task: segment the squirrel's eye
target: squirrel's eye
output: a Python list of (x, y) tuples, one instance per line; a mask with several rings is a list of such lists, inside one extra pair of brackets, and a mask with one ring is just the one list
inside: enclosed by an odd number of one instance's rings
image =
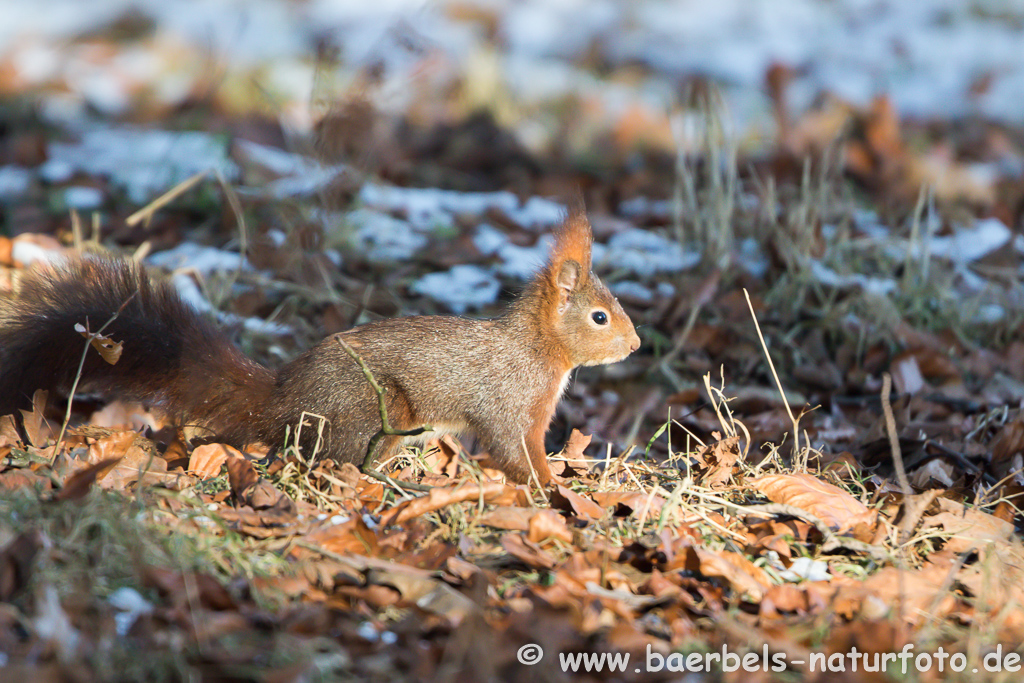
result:
[(591, 317), (594, 322), (599, 325), (604, 325), (608, 323), (608, 318), (607, 314), (603, 311), (597, 310), (592, 313)]

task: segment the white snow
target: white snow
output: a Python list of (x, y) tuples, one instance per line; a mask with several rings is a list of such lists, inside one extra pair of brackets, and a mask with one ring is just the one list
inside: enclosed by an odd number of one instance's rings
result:
[(5, 165), (0, 168), (0, 200), (17, 198), (25, 193), (28, 189), (31, 183), (32, 177), (32, 172), (22, 167), (14, 165)]
[(395, 262), (407, 260), (428, 244), (428, 237), (415, 230), (411, 223), (370, 209), (359, 209), (346, 214), (339, 219), (347, 227), (335, 228), (345, 234), (346, 228), (351, 232), (349, 239), (352, 247), (366, 256), (371, 262)]
[(529, 280), (544, 264), (549, 254), (554, 240), (550, 233), (541, 236), (533, 247), (520, 247), (511, 243), (507, 243), (498, 248), (497, 253), (502, 262), (497, 267), (498, 272), (503, 275), (521, 280)]
[(151, 254), (146, 260), (148, 264), (170, 270), (187, 269), (195, 271), (205, 276), (216, 272), (235, 271), (240, 269), (251, 270), (249, 263), (241, 254), (198, 244), (193, 242), (181, 242), (173, 248)]
[[(1009, 228), (1000, 220), (993, 217), (978, 220), (971, 228), (957, 228), (952, 235), (932, 237), (929, 247), (930, 255), (946, 258), (958, 265), (965, 265), (986, 255), (1010, 242), (1012, 234)], [(917, 246), (914, 251), (920, 256), (921, 249)]]
[(666, 238), (656, 233), (636, 228), (632, 228), (614, 234), (609, 240), (606, 253), (599, 259), (595, 257), (595, 263), (603, 262), (609, 267), (626, 269), (643, 278), (651, 277), (657, 273), (678, 272), (694, 267), (700, 260), (700, 254), (693, 251), (686, 251), (679, 242)]
[(894, 291), (897, 286), (896, 280), (891, 279), (871, 277), (860, 274), (841, 275), (815, 259), (810, 264), (812, 276), (820, 283), (829, 286), (839, 288), (859, 288), (869, 293), (879, 296), (885, 296)]
[(198, 172), (218, 170), (228, 179), (234, 179), (239, 169), (227, 156), (225, 141), (207, 133), (190, 131), (176, 132), (123, 127), (94, 129), (83, 133), (80, 141), (71, 143), (52, 142), (48, 148), (48, 159), (39, 170), (42, 176), (52, 181), (68, 176), (68, 170), (107, 177), (116, 185), (124, 189), (133, 203), (142, 204)]
[(416, 188), (387, 186), (368, 183), (361, 188), (359, 198), (365, 205), (390, 211), (401, 211), (407, 216), (410, 223), (421, 228), (433, 228), (439, 225), (450, 225), (455, 215), (482, 215), (491, 209), (499, 210), (520, 226), (528, 228), (548, 227), (561, 221), (565, 214), (565, 207), (551, 200), (531, 196), (523, 206), (512, 192), (462, 192), (429, 188)]
[(458, 315), (470, 309), (480, 308), (496, 302), (500, 289), (500, 283), (489, 270), (478, 266), (461, 264), (454, 266), (449, 271), (432, 273), (423, 276), (412, 285), (412, 291), (445, 305)]
[(86, 210), (95, 209), (102, 205), (104, 198), (103, 192), (96, 188), (85, 186), (72, 186), (64, 189), (64, 200), (67, 207), (73, 209)]
[(108, 603), (118, 612), (114, 615), (117, 634), (123, 638), (127, 634), (139, 616), (151, 613), (155, 607), (132, 587), (123, 587), (115, 590), (108, 597)]

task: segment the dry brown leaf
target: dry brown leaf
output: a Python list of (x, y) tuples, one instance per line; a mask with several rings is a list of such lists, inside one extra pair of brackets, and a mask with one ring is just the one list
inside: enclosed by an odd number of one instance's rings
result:
[(755, 602), (759, 601), (771, 583), (764, 571), (756, 567), (748, 560), (739, 554), (727, 551), (716, 553), (692, 546), (686, 549), (687, 556), (686, 567), (689, 571), (696, 572), (708, 578), (718, 578), (727, 581), (736, 592)]
[(990, 444), (992, 455), (992, 467), (999, 467), (1004, 470), (1016, 454), (1024, 452), (1024, 413), (1019, 413), (1015, 418), (1002, 426)]
[(0, 447), (14, 445), (20, 442), (20, 437), (18, 433), (16, 423), (13, 415), (0, 416)]
[(341, 523), (321, 526), (309, 532), (305, 537), (307, 541), (334, 553), (342, 555), (351, 554), (372, 556), (378, 554), (380, 550), (377, 534), (367, 526), (361, 516), (356, 515)]
[(512, 531), (525, 531), (529, 529), (530, 520), (536, 513), (538, 509), (510, 506), (500, 506), (487, 511), (476, 518), (476, 523), (500, 529)]
[(648, 517), (658, 517), (666, 500), (658, 495), (647, 494), (636, 491), (595, 491), (591, 494), (597, 504), (607, 509), (611, 509), (613, 514), (636, 515), (644, 514), (646, 509)]
[(893, 359), (890, 366), (890, 371), (896, 391), (901, 394), (914, 394), (927, 387), (926, 383), (922, 374), (915, 355), (911, 352), (906, 352)]
[(956, 599), (952, 591), (948, 589), (940, 593), (948, 572), (946, 568), (934, 565), (924, 565), (921, 570), (911, 571), (901, 570), (895, 567), (886, 567), (862, 582), (858, 591), (854, 584), (842, 586), (835, 599), (840, 601), (840, 595), (854, 594), (859, 596), (859, 605), (855, 599), (856, 613), (860, 613), (866, 608), (873, 614), (880, 606), (886, 606), (890, 614), (894, 614), (912, 624), (919, 623), (926, 613), (939, 618), (949, 613), (956, 603)]
[(572, 543), (573, 537), (567, 526), (564, 518), (555, 510), (545, 509), (540, 509), (530, 518), (527, 538), (534, 543), (540, 543), (548, 539), (553, 538), (568, 543)]
[(190, 457), (187, 471), (203, 480), (218, 476), (222, 468), (231, 457), (245, 460), (244, 455), (236, 449), (225, 444), (204, 444), (195, 448)]
[(562, 451), (562, 455), (565, 459), (568, 465), (575, 469), (586, 470), (588, 466), (586, 457), (583, 452), (590, 444), (592, 440), (592, 436), (588, 434), (584, 434), (574, 427)]
[(583, 520), (594, 521), (601, 519), (606, 513), (604, 508), (591, 500), (571, 490), (560, 483), (551, 494), (551, 507), (567, 512), (571, 512)]
[(35, 557), (41, 549), (51, 544), (43, 532), (35, 529), (31, 529), (22, 532), (4, 547), (0, 551), (0, 601), (7, 602), (27, 586), (32, 576)]
[(511, 555), (528, 566), (541, 569), (553, 569), (556, 563), (555, 558), (550, 554), (525, 538), (521, 533), (507, 533), (501, 537), (501, 546)]
[(497, 482), (482, 485), (476, 484), (461, 484), (449, 487), (432, 489), (425, 495), (402, 502), (384, 513), (381, 522), (384, 527), (394, 524), (401, 524), (417, 517), (457, 503), (480, 500), (495, 505), (529, 505), (530, 501), (525, 491)]
[(945, 542), (944, 549), (957, 553), (980, 548), (992, 544), (1004, 544), (1012, 538), (1014, 531), (1013, 524), (976, 508), (967, 508), (961, 504), (945, 498), (937, 498), (943, 512), (925, 518), (922, 524), (922, 529), (940, 527), (945, 533), (952, 534)]
[(251, 462), (244, 458), (229, 458), (226, 462), (228, 470), (230, 487), (236, 499), (241, 500), (247, 490), (256, 485), (260, 478)]
[(114, 466), (122, 460), (123, 456), (117, 456), (96, 462), (82, 469), (77, 470), (67, 477), (62, 487), (55, 497), (54, 501), (61, 502), (80, 499), (86, 495), (96, 481), (102, 478), (112, 470)]
[(732, 476), (733, 467), (741, 455), (739, 447), (739, 436), (722, 439), (705, 447), (698, 453), (697, 458), (706, 467), (706, 471), (701, 474), (701, 482), (712, 488), (719, 488), (728, 483)]
[(847, 492), (834, 485), (820, 480), (806, 473), (765, 475), (748, 483), (762, 493), (773, 502), (792, 506), (810, 513), (838, 533), (852, 532), (856, 538), (866, 541), (870, 540), (877, 522), (877, 511), (870, 509)]
[(116, 364), (122, 355), (124, 345), (120, 342), (116, 342), (109, 337), (98, 333), (93, 333), (80, 323), (75, 323), (75, 330), (90, 342), (88, 343), (98, 352), (105, 362), (111, 365)]
[(21, 410), (23, 418), (23, 427), (30, 444), (40, 448), (45, 445), (54, 433), (45, 419), (44, 414), (48, 396), (48, 392), (43, 390), (36, 390), (33, 395), (33, 407), (31, 411)]

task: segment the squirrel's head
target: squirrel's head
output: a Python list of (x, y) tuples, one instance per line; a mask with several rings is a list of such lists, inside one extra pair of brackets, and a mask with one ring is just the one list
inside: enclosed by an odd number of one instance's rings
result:
[(556, 231), (554, 247), (547, 264), (538, 277), (537, 283), (544, 293), (543, 297), (547, 308), (547, 320), (558, 343), (565, 351), (572, 366), (606, 364), (620, 361), (639, 348), (640, 340), (630, 319), (617, 300), (591, 271), (592, 229), (583, 211), (576, 208)]

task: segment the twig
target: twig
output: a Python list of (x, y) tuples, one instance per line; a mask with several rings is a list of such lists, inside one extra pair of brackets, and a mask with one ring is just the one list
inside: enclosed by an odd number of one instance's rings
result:
[(896, 466), (896, 473), (904, 496), (909, 497), (913, 492), (907, 476), (897, 435), (894, 415), (890, 401), (890, 396), (892, 381), (891, 375), (886, 372), (883, 376), (883, 382), (881, 400), (886, 426), (889, 441), (893, 459)]
[(165, 193), (134, 213), (125, 220), (126, 225), (133, 227), (143, 220), (148, 221), (156, 211), (168, 204), (176, 198), (190, 189), (209, 174), (209, 169), (195, 174), (189, 178), (183, 181)]
[(334, 337), (348, 355), (360, 366), (367, 380), (377, 395), (379, 412), (382, 426), (370, 439), (364, 459), (360, 467), (361, 472), (379, 480), (398, 486), (424, 491), (429, 491), (431, 487), (409, 483), (401, 483), (376, 470), (371, 467), (377, 445), (384, 436), (416, 436), (434, 429), (429, 423), (409, 430), (401, 430), (392, 428), (388, 418), (385, 396), (385, 390), (379, 385), (371, 371), (363, 359), (339, 336)]
[(743, 291), (760, 341), (768, 364), (779, 392), (783, 400), (784, 405), (794, 428), (794, 457), (797, 457), (799, 450), (799, 418), (794, 417), (780, 380), (769, 352), (758, 321), (756, 317), (748, 291), (744, 287)]
[(801, 519), (813, 525), (823, 537), (822, 551), (827, 552), (841, 548), (870, 555), (874, 559), (881, 561), (888, 558), (888, 553), (881, 547), (835, 534), (829, 526), (814, 514), (795, 506), (778, 503), (772, 503), (753, 505), (739, 505), (721, 497), (693, 490), (687, 490), (688, 494), (732, 509), (743, 515), (752, 514), (785, 515)]
[(73, 400), (84, 369), (84, 364), (93, 341), (98, 338), (107, 327), (114, 322), (127, 305), (134, 299), (138, 292), (136, 291), (124, 301), (114, 314), (95, 332), (88, 332), (85, 345), (76, 374), (75, 378), (68, 396), (66, 414), (55, 444), (51, 462), (55, 461), (70, 420)]

